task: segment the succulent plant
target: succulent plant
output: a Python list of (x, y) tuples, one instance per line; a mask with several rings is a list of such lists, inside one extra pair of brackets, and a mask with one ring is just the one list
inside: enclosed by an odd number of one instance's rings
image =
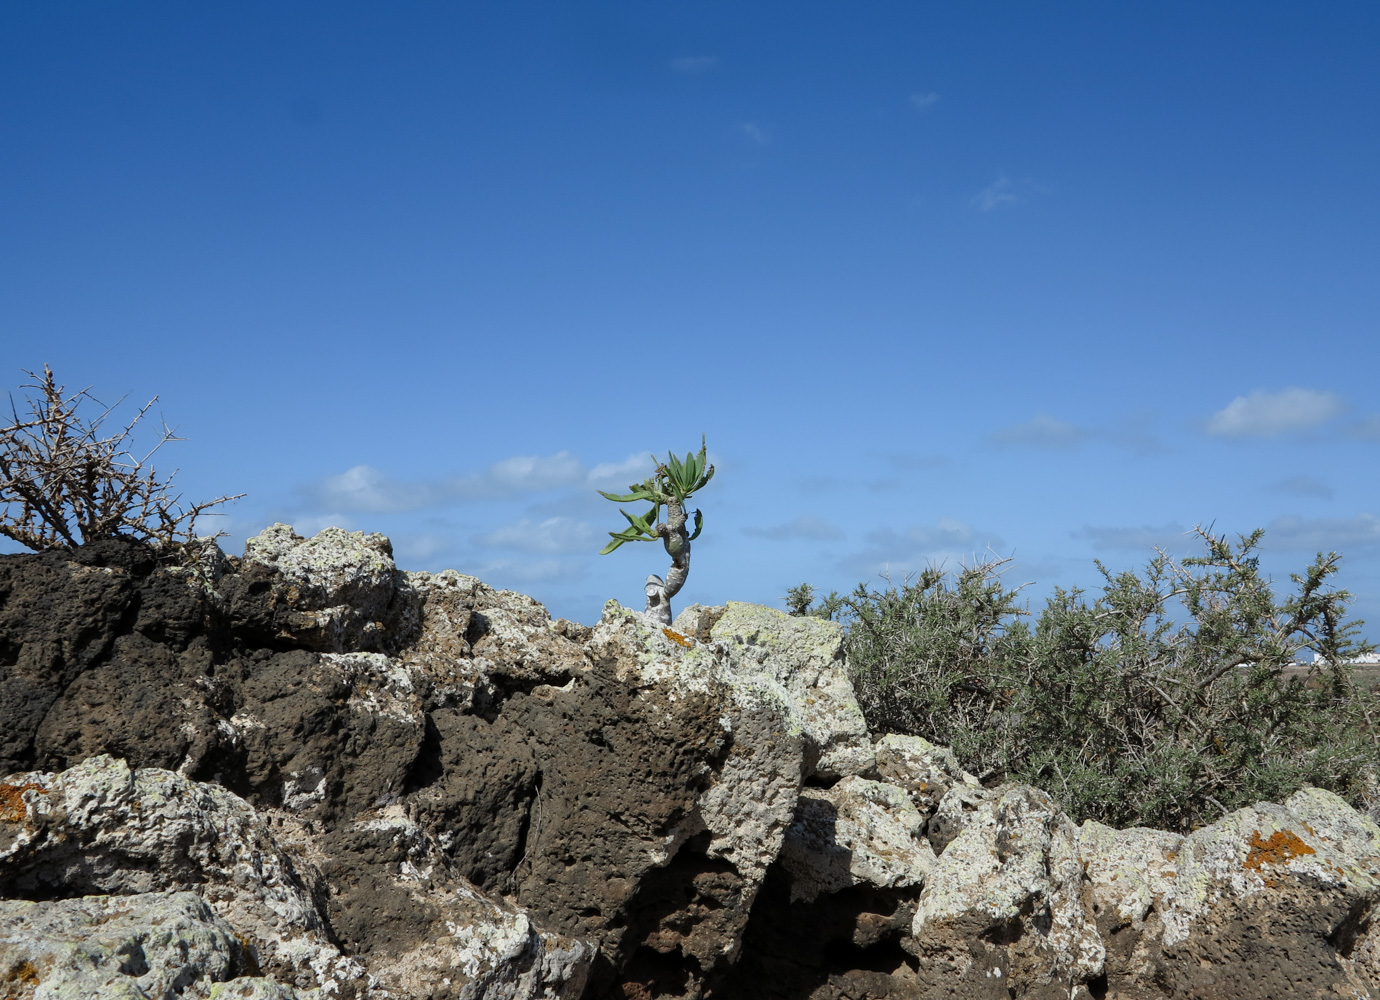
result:
[[(653, 474), (641, 483), (631, 484), (626, 495), (599, 491), (605, 498), (618, 503), (651, 502), (651, 507), (640, 515), (619, 510), (629, 524), (623, 530), (609, 533), (611, 540), (599, 554), (609, 554), (626, 542), (662, 540), (673, 564), (665, 580), (654, 574), (648, 576), (644, 588), (646, 596), (645, 612), (667, 625), (671, 620), (669, 600), (683, 587), (689, 568), (690, 543), (699, 536), (703, 525), (702, 512), (697, 509), (693, 512), (694, 530), (689, 534), (686, 529), (686, 504), (693, 494), (704, 487), (714, 475), (714, 467), (707, 462), (704, 436), (698, 453), (687, 453), (683, 461), (670, 452), (664, 463), (652, 458), (657, 463)], [(665, 520), (660, 520), (663, 506), (666, 510)]]

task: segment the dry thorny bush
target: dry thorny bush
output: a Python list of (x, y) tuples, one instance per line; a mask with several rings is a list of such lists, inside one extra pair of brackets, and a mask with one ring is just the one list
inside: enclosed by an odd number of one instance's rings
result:
[[(135, 429), (157, 400), (156, 396), (116, 431), (105, 433), (106, 422), (124, 399), (105, 407), (85, 389), (68, 394), (46, 364), (41, 376), (26, 370), (29, 380), (22, 388), (37, 393), (26, 397), (28, 412), (22, 415), (11, 396), (11, 422), (0, 430), (0, 534), (37, 551), (71, 547), (124, 534), (169, 548), (195, 539), (196, 518), (242, 494), (184, 506), (172, 487), (173, 473), (161, 479), (150, 460), (163, 444), (181, 439), (164, 422), (155, 444), (139, 458), (131, 449)], [(100, 412), (88, 423), (79, 411), (87, 404)]]

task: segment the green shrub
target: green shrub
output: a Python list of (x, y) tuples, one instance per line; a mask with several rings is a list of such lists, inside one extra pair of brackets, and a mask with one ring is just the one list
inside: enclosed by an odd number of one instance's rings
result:
[[(1346, 619), (1347, 592), (1328, 587), (1340, 557), (1321, 554), (1304, 573), (1291, 575), (1291, 593), (1278, 597), (1258, 566), (1259, 531), (1233, 542), (1200, 528), (1206, 554), (1179, 562), (1159, 553), (1142, 571), (1114, 574), (1098, 562), (1105, 581), (1100, 595), (1057, 589), (1036, 618), (1003, 579), (1006, 561), (967, 566), (951, 576), (933, 568), (902, 584), (815, 600), (808, 585), (792, 589), (787, 602), (793, 614), (821, 614), (846, 623), (849, 660), (860, 702), (874, 732), (910, 733), (953, 747), (965, 767), (990, 783), (1012, 779), (1044, 787), (1077, 819), (1092, 818), (1116, 826), (1146, 825), (1186, 832), (1256, 800), (1279, 800), (1306, 784), (1327, 788), (1366, 808), (1380, 765), (1377, 731), (1368, 722), (1374, 696), (1356, 688), (1345, 660), (1374, 648), (1356, 639), (1361, 622)], [(1296, 660), (1308, 650), (1324, 659), (1304, 666)]]

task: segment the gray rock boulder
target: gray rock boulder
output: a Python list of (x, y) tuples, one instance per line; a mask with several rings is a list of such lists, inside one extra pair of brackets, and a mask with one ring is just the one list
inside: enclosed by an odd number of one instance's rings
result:
[(804, 789), (781, 851), (780, 863), (791, 878), (791, 899), (812, 902), (820, 896), (863, 885), (882, 890), (921, 888), (936, 859), (933, 850), (923, 836), (923, 819), (904, 790), (895, 785), (852, 776), (827, 789)]
[(278, 522), (247, 541), (241, 567), (247, 571), (256, 565), (267, 569), (274, 590), (273, 601), (280, 609), (275, 622), (281, 632), (307, 648), (330, 652), (369, 651), (380, 647), (384, 640), (386, 618), (396, 590), (396, 572), (389, 538), (378, 533), (349, 532), (329, 526), (308, 540), (295, 534), (290, 526)]
[(1305, 789), (1283, 804), (1257, 803), (1182, 838), (1149, 830), (1113, 831), (1095, 824), (1084, 824), (1078, 843), (1099, 908), (1098, 922), (1109, 948), (1108, 987), (1130, 994), (1156, 986), (1175, 996), (1220, 996), (1363, 997), (1375, 995), (1373, 912), (1380, 901), (1380, 829), (1336, 796), (1319, 789)]
[(1009, 786), (982, 803), (952, 842), (940, 854), (927, 879), (913, 921), (911, 937), (926, 989), (951, 991), (954, 996), (995, 996), (1010, 989), (1012, 996), (1088, 996), (1087, 985), (1103, 975), (1105, 954), (1077, 847), (1077, 830), (1046, 793), (1024, 786)]
[(730, 602), (721, 609), (688, 608), (676, 621), (689, 632), (704, 630), (698, 619), (708, 617), (712, 623), (707, 630), (709, 642), (716, 643), (726, 666), (744, 683), (770, 692), (785, 709), (792, 733), (797, 731), (804, 740), (806, 777), (816, 776), (826, 781), (870, 771), (875, 765), (869, 733), (847, 673), (843, 652), (843, 631), (837, 623), (810, 617), (794, 617), (758, 605)]
[[(207, 998), (215, 984), (234, 978), (252, 968), (253, 960), (230, 927), (196, 894), (184, 891), (118, 896), (97, 895), (41, 902), (0, 899), (0, 968), (9, 973), (1, 983), (7, 997), (62, 998), (117, 998), (121, 1000)], [(288, 987), (286, 997), (305, 997)]]

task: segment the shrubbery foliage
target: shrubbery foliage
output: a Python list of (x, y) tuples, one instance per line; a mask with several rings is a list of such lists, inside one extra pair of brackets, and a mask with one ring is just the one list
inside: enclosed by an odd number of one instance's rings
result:
[[(1104, 581), (1100, 595), (1058, 588), (1037, 617), (1003, 581), (1006, 561), (967, 566), (951, 576), (933, 568), (904, 583), (816, 600), (808, 585), (792, 589), (786, 600), (792, 613), (830, 617), (844, 622), (854, 683), (872, 731), (910, 733), (953, 748), (966, 768), (988, 781), (1015, 780), (1045, 788), (1077, 819), (1092, 818), (1117, 827), (1140, 825), (1188, 831), (1258, 799), (1279, 801), (1305, 784), (1329, 788), (1362, 808), (1371, 806), (1380, 760), (1370, 692), (1357, 689), (1345, 660), (1374, 648), (1357, 640), (1360, 622), (1346, 619), (1347, 592), (1328, 586), (1340, 557), (1321, 554), (1304, 573), (1291, 575), (1292, 591), (1280, 597), (1258, 568), (1259, 531), (1235, 541), (1198, 529), (1206, 554), (1178, 562), (1160, 552), (1141, 572), (1113, 573), (1098, 562)], [(1303, 666), (1296, 659), (1309, 650), (1324, 660)]]

